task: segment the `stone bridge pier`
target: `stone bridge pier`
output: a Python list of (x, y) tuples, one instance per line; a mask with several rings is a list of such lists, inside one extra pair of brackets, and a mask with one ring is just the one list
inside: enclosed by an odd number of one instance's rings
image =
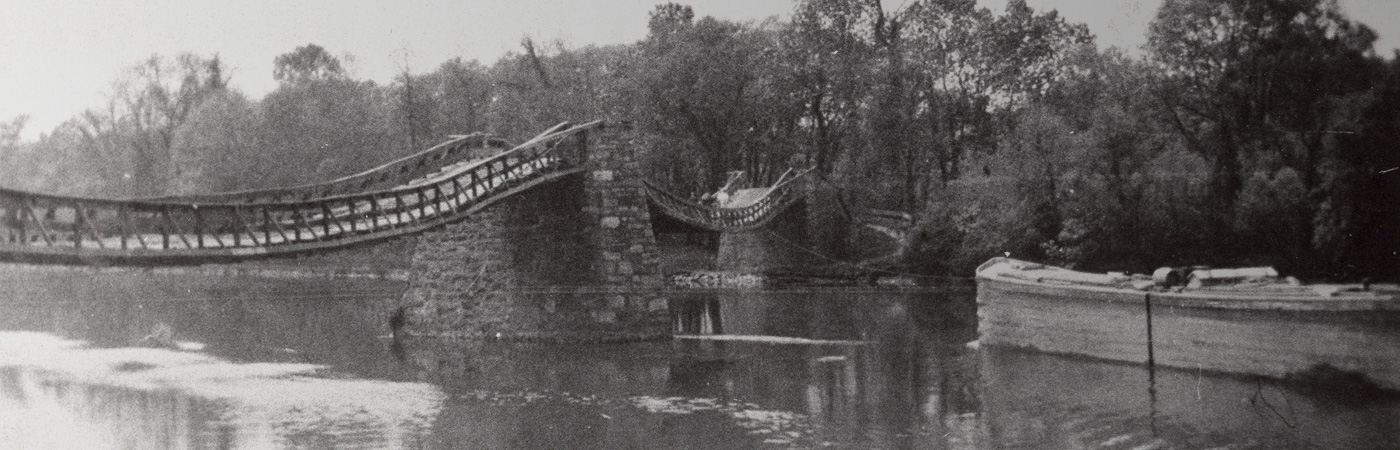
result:
[(837, 199), (839, 193), (832, 187), (808, 179), (805, 198), (777, 215), (769, 223), (754, 229), (719, 234), (715, 269), (734, 272), (791, 273), (821, 273), (839, 269), (841, 263), (850, 253), (845, 244), (852, 225), (847, 211), (842, 210), (842, 205)]
[(587, 170), (519, 192), (465, 219), (422, 234), (415, 240), (409, 286), (394, 312), (403, 325), (400, 333), (449, 337), (566, 342), (599, 342), (652, 339), (670, 336), (667, 299), (656, 291), (663, 284), (657, 261), (657, 246), (640, 177), (634, 138), (625, 125), (609, 125), (586, 135)]

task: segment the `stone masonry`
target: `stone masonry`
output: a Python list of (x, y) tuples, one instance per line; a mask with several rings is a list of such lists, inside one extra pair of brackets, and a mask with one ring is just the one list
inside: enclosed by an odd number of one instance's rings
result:
[(722, 271), (756, 273), (807, 273), (827, 268), (840, 266), (847, 255), (845, 244), (851, 220), (838, 199), (838, 191), (829, 185), (810, 178), (802, 182), (809, 183), (805, 199), (781, 213), (770, 222), (756, 229), (720, 235), (715, 267)]
[(402, 331), (410, 334), (469, 338), (569, 342), (595, 342), (652, 339), (670, 335), (667, 300), (655, 291), (663, 282), (658, 271), (657, 248), (638, 168), (635, 139), (625, 125), (611, 125), (586, 135), (589, 170), (534, 187), (514, 195), (470, 217), (420, 235), (414, 251), (409, 286), (399, 305), (406, 323)]

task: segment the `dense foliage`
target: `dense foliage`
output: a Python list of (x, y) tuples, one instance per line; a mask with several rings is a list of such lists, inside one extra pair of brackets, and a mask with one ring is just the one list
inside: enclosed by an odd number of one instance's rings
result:
[(741, 23), (699, 16), (688, 6), (667, 3), (652, 10), (647, 38), (630, 45), (574, 48), (524, 39), (520, 50), (489, 65), (455, 58), (426, 73), (405, 72), (388, 86), (352, 78), (339, 57), (314, 44), (274, 57), (278, 90), (254, 100), (229, 87), (218, 56), (151, 57), (120, 76), (105, 107), (87, 111), (32, 143), (18, 140), (24, 117), (0, 124), (0, 174), (10, 187), (83, 195), (140, 196), (244, 189), (302, 183), (353, 173), (431, 145), (449, 134), (485, 131), (519, 140), (560, 121), (604, 119), (633, 121), (646, 145), (646, 169), (652, 178), (684, 193), (711, 191), (733, 170), (744, 170), (755, 184), (770, 182), (791, 166), (815, 167), (824, 180), (843, 189), (849, 203), (915, 212), (920, 223), (905, 253), (909, 270), (964, 275), (987, 257), (1004, 254), (1094, 269), (1144, 270), (1167, 264), (1271, 264), (1298, 275), (1332, 278), (1395, 277), (1400, 269), (1400, 150), (1400, 58), (1375, 55), (1373, 31), (1342, 14), (1333, 0), (1166, 0), (1157, 14), (1141, 57), (1096, 48), (1087, 28), (1014, 0), (1001, 12), (979, 8), (975, 0), (914, 0), (891, 12), (875, 0), (797, 0), (791, 19)]

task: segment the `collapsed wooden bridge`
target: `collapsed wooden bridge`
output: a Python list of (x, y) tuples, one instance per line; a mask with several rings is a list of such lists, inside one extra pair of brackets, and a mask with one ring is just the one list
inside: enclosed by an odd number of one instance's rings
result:
[[(52, 195), (0, 188), (0, 259), (30, 262), (98, 262), (115, 264), (188, 263), (215, 262), (331, 250), (418, 233), (470, 215), (515, 194), (562, 177), (593, 169), (588, 160), (588, 134), (604, 127), (603, 121), (577, 125), (561, 124), (513, 148), (504, 141), (479, 134), (455, 137), (431, 148), (362, 173), (325, 182), (292, 187), (225, 193), (122, 200)], [(653, 213), (663, 214), (709, 231), (732, 232), (760, 227), (803, 198), (798, 176), (772, 187), (763, 197), (738, 209), (696, 204), (642, 179)]]

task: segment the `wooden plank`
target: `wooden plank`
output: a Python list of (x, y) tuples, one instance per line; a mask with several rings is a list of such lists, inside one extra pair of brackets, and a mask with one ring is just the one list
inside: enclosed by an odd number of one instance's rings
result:
[(395, 212), (396, 222), (393, 226), (393, 228), (397, 228), (404, 224), (403, 216), (405, 207), (402, 197), (399, 192), (395, 192), (394, 195), (396, 205)]
[(20, 243), (26, 246), (28, 245), (28, 237), (26, 219), (27, 221), (27, 215), (21, 201), (14, 201), (12, 205), (14, 209), (19, 230), (19, 237)]
[(463, 201), (462, 189), (460, 184), (458, 178), (454, 177), (451, 181), (453, 188), (453, 193), (452, 197), (453, 203), (453, 211), (455, 212), (460, 211), (461, 205)]
[(494, 168), (494, 162), (486, 165), (485, 187), (487, 192), (493, 189), (495, 185)]
[[(270, 215), (267, 208), (263, 206), (261, 215), (264, 221), (263, 226), (264, 241), (263, 246), (269, 246), (272, 242), (271, 237), (272, 227), (272, 223)], [(285, 235), (284, 240), (285, 242)]]
[[(324, 202), (320, 202), (319, 205), (322, 211), (322, 221), (323, 237), (328, 239), (331, 235), (330, 225), (332, 220), (332, 213), (328, 205)], [(343, 229), (341, 229), (342, 233)]]
[(82, 229), (83, 222), (82, 209), (81, 205), (75, 202), (71, 206), (74, 211), (74, 216), (72, 228), (74, 248), (80, 250), (82, 247), (83, 236)]
[(120, 236), (120, 248), (123, 250), (129, 250), (128, 239), (128, 224), (129, 216), (127, 206), (123, 204), (118, 206), (118, 229)]
[[(241, 225), (244, 231), (248, 236), (252, 246), (258, 246), (256, 229), (248, 223), (245, 216), (241, 205), (234, 205), (234, 213), (239, 222), (235, 225)], [(242, 246), (238, 239), (239, 233), (234, 233), (235, 239), (235, 246), (240, 247)], [(270, 244), (270, 239), (267, 239), (263, 245), (267, 245)]]
[(205, 242), (203, 229), (204, 227), (204, 220), (203, 215), (197, 205), (192, 205), (192, 209), (195, 219), (195, 225), (194, 230), (196, 237), (197, 247), (201, 249), (205, 248)]
[[(179, 233), (177, 235), (188, 250), (194, 248), (185, 236), (184, 230), (183, 230), (174, 222), (170, 207), (167, 204), (164, 208), (165, 218), (167, 223), (170, 227)], [(169, 250), (169, 239), (167, 233), (166, 237), (165, 248)]]
[[(142, 249), (148, 250), (152, 247), (145, 241), (141, 233), (132, 231), (131, 234), (135, 239), (136, 237), (137, 242), (141, 245)], [(128, 214), (129, 217), (129, 211)]]
[[(213, 233), (209, 234), (209, 237), (213, 238), (214, 242), (218, 245), (218, 248), (229, 248), (228, 243), (222, 240), (222, 231), (228, 221), (222, 220), (214, 227)], [(238, 233), (234, 232), (233, 235), (236, 240), (237, 234)], [(201, 230), (201, 235), (204, 233), (202, 225)]]
[(421, 188), (414, 191), (417, 198), (419, 215), (416, 220), (420, 221), (425, 220), (427, 215), (426, 196)]
[(434, 196), (435, 196), (433, 203), (435, 211), (437, 216), (441, 217), (443, 215), (441, 209), (441, 204), (444, 203), (442, 190), (440, 189), (439, 184), (435, 183), (434, 182), (433, 187)]
[[(301, 229), (310, 227), (309, 222), (303, 214), (301, 208), (295, 207), (293, 210), (296, 215), (295, 220), (296, 227), (294, 231), (295, 242), (301, 242)], [(314, 238), (314, 233), (312, 233), (312, 234)]]
[(25, 210), (28, 215), (35, 223), (47, 247), (52, 247), (53, 243), (46, 228), (43, 224), (41, 217), (35, 213), (32, 207), (33, 205), (33, 200), (32, 198), (24, 203)]
[(284, 228), (281, 226), (280, 221), (276, 221), (272, 220), (268, 207), (263, 207), (263, 215), (265, 223), (264, 231), (265, 235), (265, 245), (271, 245), (271, 230), (275, 229), (283, 240), (283, 243), (287, 243), (291, 242), (286, 233)]
[[(91, 234), (99, 249), (105, 249), (105, 245), (102, 241), (102, 237), (93, 227), (89, 226), (87, 229), (88, 233)], [(93, 223), (91, 219), (84, 208), (79, 207), (77, 210), (78, 215), (85, 224), (91, 225)]]
[[(162, 238), (162, 249), (170, 250), (170, 244), (169, 227), (163, 225), (160, 227)], [(167, 213), (163, 211), (157, 214), (158, 215), (168, 214)]]
[[(443, 213), (441, 204), (442, 200), (436, 183), (432, 185), (431, 193), (432, 191), (433, 197), (430, 203), (434, 212), (433, 218), (439, 218), (443, 217)], [(422, 188), (425, 197), (428, 197), (429, 189), (427, 188)]]
[(471, 174), (471, 181), (469, 185), (471, 189), (471, 198), (475, 201), (479, 196), (477, 192), (480, 182), (478, 173), (476, 169), (474, 169), (470, 172)]
[(371, 223), (370, 232), (378, 231), (377, 230), (379, 226), (378, 221), (382, 213), (379, 206), (379, 198), (377, 194), (371, 195), (370, 207)]
[(350, 231), (352, 234), (357, 232), (357, 228), (358, 216), (356, 209), (355, 201), (352, 199), (347, 199), (347, 205), (349, 209), (350, 227)]

